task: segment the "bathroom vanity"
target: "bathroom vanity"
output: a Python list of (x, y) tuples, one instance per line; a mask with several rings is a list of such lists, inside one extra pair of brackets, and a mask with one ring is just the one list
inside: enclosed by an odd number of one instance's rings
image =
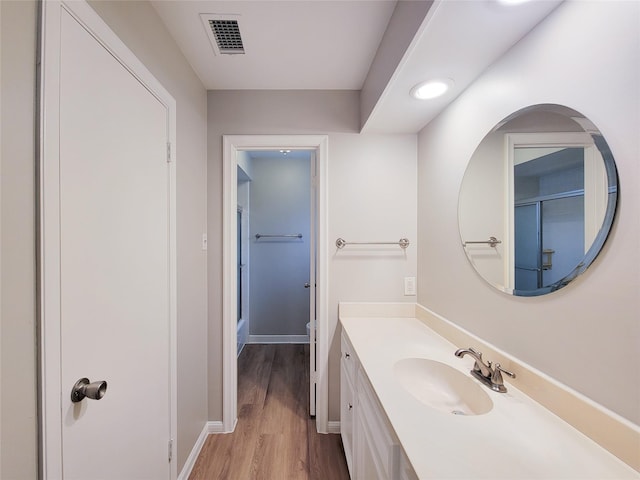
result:
[(419, 479), (401, 447), (400, 441), (396, 435), (373, 388), (368, 380), (354, 349), (349, 340), (347, 335), (343, 333), (341, 343), (341, 434), (349, 471), (352, 478), (373, 479)]
[[(340, 322), (342, 326), (341, 351), (341, 433), (351, 479), (440, 479), (444, 478), (487, 479), (615, 479), (640, 478), (639, 473), (608, 451), (512, 385), (509, 378), (504, 379), (507, 392), (499, 393), (487, 388), (470, 375), (474, 362), (470, 357), (456, 358), (455, 349), (469, 345), (454, 345), (416, 318), (409, 305), (397, 308), (383, 303), (378, 309), (370, 304), (340, 304)], [(515, 369), (519, 376), (529, 372)]]

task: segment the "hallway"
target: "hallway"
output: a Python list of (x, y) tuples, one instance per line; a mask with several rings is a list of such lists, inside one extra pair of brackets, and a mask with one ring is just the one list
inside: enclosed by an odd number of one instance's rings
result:
[(325, 435), (316, 433), (315, 420), (308, 416), (309, 366), (309, 345), (277, 344), (262, 345), (252, 344), (245, 346), (238, 360), (238, 421), (234, 433), (213, 435), (208, 437), (190, 476), (190, 480), (228, 479), (233, 480), (256, 479), (328, 479), (337, 480), (349, 478), (340, 436), (335, 434)]

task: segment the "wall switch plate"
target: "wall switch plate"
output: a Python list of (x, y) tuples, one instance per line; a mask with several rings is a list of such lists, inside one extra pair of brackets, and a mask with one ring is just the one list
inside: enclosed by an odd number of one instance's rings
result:
[(207, 234), (203, 234), (202, 237), (202, 243), (201, 247), (203, 251), (206, 251), (207, 249)]
[(404, 295), (407, 296), (415, 296), (416, 294), (416, 278), (414, 277), (405, 277), (404, 280)]

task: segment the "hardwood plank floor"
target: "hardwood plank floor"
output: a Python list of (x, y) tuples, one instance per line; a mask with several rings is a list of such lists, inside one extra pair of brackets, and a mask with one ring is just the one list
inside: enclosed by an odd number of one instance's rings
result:
[(316, 432), (315, 419), (309, 417), (309, 345), (284, 344), (280, 345), (246, 345), (238, 360), (238, 421), (234, 433), (209, 435), (188, 480), (212, 480), (217, 479), (240, 480), (250, 479), (271, 480), (289, 479), (312, 480), (348, 480), (349, 476), (340, 436), (335, 434), (322, 435)]

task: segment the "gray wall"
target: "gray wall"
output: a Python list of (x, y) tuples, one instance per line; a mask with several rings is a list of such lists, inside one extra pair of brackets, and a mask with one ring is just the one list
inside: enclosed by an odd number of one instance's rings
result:
[(206, 232), (206, 121), (206, 91), (159, 17), (147, 1), (102, 1), (90, 1), (91, 5), (120, 38), (174, 97), (177, 104), (177, 231), (178, 357), (178, 409), (177, 456), (179, 472), (207, 420), (206, 403), (207, 394), (206, 383), (207, 334), (206, 315), (207, 308), (206, 285), (206, 252), (201, 249), (202, 234)]
[(36, 367), (35, 252), (35, 102), (36, 18), (37, 7), (34, 1), (1, 1), (0, 5), (1, 27), (1, 68), (0, 91), (1, 102), (0, 179), (0, 257), (1, 267), (0, 290), (0, 478), (10, 480), (35, 479), (37, 468)]
[[(2, 20), (2, 76), (1, 209), (1, 254), (2, 266), (0, 334), (1, 339), (1, 479), (33, 479), (37, 468), (35, 352), (35, 146), (34, 140), (35, 112), (35, 65), (37, 14), (36, 1), (1, 1), (0, 5)], [(178, 317), (178, 471), (183, 464), (207, 419), (206, 360), (206, 253), (201, 250), (201, 236), (206, 230), (206, 91), (182, 55), (155, 12), (147, 2), (91, 2), (101, 16), (177, 100)]]
[[(249, 240), (250, 248), (250, 335), (306, 335), (306, 324), (309, 320), (309, 290), (304, 288), (304, 284), (310, 281), (310, 197), (311, 193), (310, 174), (310, 158), (263, 158), (257, 157), (252, 159), (251, 203)], [(302, 234), (302, 238), (271, 239), (267, 238), (256, 239), (255, 234)]]
[[(418, 301), (425, 306), (635, 423), (640, 423), (640, 364), (637, 357), (640, 340), (640, 249), (640, 228), (638, 213), (640, 209), (640, 46), (640, 2), (565, 2), (530, 34), (472, 84), (453, 104), (419, 134), (419, 222)], [(575, 109), (589, 117), (605, 136), (616, 160), (620, 178), (620, 202), (613, 230), (604, 249), (588, 271), (567, 287), (549, 295), (531, 298), (506, 296), (482, 281), (467, 261), (459, 240), (457, 216), (458, 192), (467, 163), (480, 141), (501, 119), (525, 106), (539, 103), (560, 103)], [(439, 235), (433, 235), (435, 225)]]
[[(403, 297), (403, 276), (415, 276), (416, 252), (416, 207), (417, 203), (416, 164), (417, 152), (416, 135), (359, 135), (359, 96), (357, 91), (208, 91), (209, 124), (208, 148), (209, 156), (208, 176), (209, 186), (208, 214), (209, 236), (209, 419), (216, 422), (222, 419), (222, 143), (224, 134), (328, 134), (329, 140), (328, 217), (329, 257), (329, 313), (326, 321), (331, 341), (329, 356), (329, 421), (339, 420), (339, 367), (340, 333), (337, 329), (337, 307), (339, 301), (414, 301), (415, 297)], [(339, 236), (351, 241), (397, 238), (407, 236), (413, 244), (403, 253), (400, 249), (364, 256), (355, 255), (352, 250), (339, 252), (332, 245)]]

